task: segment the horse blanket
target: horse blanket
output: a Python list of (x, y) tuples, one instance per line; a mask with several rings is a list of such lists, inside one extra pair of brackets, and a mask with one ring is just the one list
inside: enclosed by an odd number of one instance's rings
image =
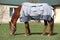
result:
[(26, 22), (32, 20), (46, 20), (50, 21), (51, 19), (52, 18), (53, 18), (54, 13), (53, 9), (55, 9), (47, 3), (34, 3), (24, 2), (26, 3), (22, 3), (22, 7), (20, 13), (20, 21), (22, 22)]

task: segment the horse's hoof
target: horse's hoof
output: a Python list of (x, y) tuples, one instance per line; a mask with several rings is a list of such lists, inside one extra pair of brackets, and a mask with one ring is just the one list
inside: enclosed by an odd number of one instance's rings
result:
[(9, 34), (12, 36), (15, 34), (11, 33)]
[(48, 36), (51, 36), (51, 34), (48, 34)]
[(45, 36), (45, 34), (41, 34), (41, 36)]
[(31, 34), (25, 34), (25, 36), (29, 36)]
[(46, 33), (42, 33), (41, 36), (45, 36)]
[(53, 34), (54, 33), (49, 33), (48, 36), (52, 36)]

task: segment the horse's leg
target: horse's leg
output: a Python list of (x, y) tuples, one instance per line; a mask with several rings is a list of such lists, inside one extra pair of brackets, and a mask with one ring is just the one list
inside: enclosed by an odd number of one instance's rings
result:
[(50, 36), (53, 32), (54, 20), (50, 21), (49, 20), (49, 25), (50, 27), (48, 36)]
[[(14, 34), (16, 30), (16, 23), (15, 25), (10, 22), (9, 21), (10, 27), (10, 35), (14, 35)], [(11, 28), (11, 26), (12, 26), (12, 27)]]
[(44, 20), (44, 29), (42, 35), (45, 35), (47, 27), (48, 24), (46, 20)]
[(13, 35), (11, 24), (11, 22), (9, 22), (10, 30), (10, 35)]
[(30, 33), (29, 22), (25, 22), (25, 26), (26, 32), (25, 31), (26, 36), (30, 35)]

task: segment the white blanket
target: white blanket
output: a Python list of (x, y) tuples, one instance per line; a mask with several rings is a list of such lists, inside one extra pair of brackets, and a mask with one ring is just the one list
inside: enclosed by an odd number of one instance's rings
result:
[[(51, 18), (53, 18), (54, 13), (53, 9), (54, 8), (49, 5), (50, 4), (44, 3), (33, 3), (25, 2), (27, 3), (22, 3), (22, 6), (20, 14), (20, 21), (25, 22), (30, 20), (31, 18), (31, 17), (35, 19), (40, 19), (43, 20), (41, 19), (46, 20), (51, 20)], [(50, 19), (46, 19), (49, 18), (50, 18)], [(50, 17), (47, 17), (48, 16)]]

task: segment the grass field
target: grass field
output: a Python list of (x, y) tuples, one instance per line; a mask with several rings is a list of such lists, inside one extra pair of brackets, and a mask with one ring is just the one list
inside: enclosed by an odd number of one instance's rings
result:
[[(9, 25), (8, 24), (4, 24), (0, 25), (0, 40), (60, 40), (60, 24), (55, 24), (54, 27), (54, 34), (51, 36), (47, 36), (47, 34), (45, 36), (41, 36), (42, 31), (43, 33), (43, 27), (44, 29), (43, 24), (44, 23), (30, 23), (30, 25), (31, 35), (29, 36), (24, 36), (25, 30), (24, 24), (22, 23), (18, 24), (17, 25), (17, 30), (15, 34), (15, 36), (10, 36), (9, 33)], [(47, 31), (48, 33), (49, 29), (48, 31), (49, 27), (48, 26)]]

